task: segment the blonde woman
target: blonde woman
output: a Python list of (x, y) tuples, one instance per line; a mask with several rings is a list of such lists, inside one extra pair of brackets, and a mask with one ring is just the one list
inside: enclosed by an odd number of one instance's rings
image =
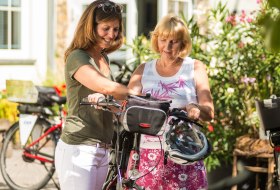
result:
[[(205, 66), (201, 61), (193, 59), (188, 56), (191, 50), (191, 40), (188, 29), (184, 22), (179, 17), (172, 15), (167, 15), (160, 20), (151, 34), (151, 42), (153, 50), (159, 54), (159, 58), (146, 63), (142, 64), (136, 69), (131, 78), (128, 87), (142, 93), (149, 93), (153, 96), (163, 99), (172, 99), (171, 108), (181, 108), (187, 111), (189, 117), (195, 120), (201, 119), (207, 121), (211, 120), (214, 116), (214, 110), (212, 98)], [(137, 184), (147, 189), (160, 190), (175, 190), (184, 189), (189, 190), (208, 189), (206, 171), (202, 160), (188, 165), (180, 165), (167, 158), (167, 163), (164, 163), (164, 157), (158, 137), (145, 135), (141, 135), (140, 150), (140, 162), (139, 169), (142, 174), (148, 174), (143, 177), (138, 179)], [(156, 167), (151, 173), (150, 171), (155, 165)]]

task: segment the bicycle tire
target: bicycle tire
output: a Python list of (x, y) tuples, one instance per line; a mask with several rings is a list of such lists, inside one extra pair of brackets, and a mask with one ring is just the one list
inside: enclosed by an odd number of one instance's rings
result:
[[(11, 189), (20, 190), (34, 190), (43, 188), (49, 182), (53, 175), (55, 171), (54, 162), (50, 163), (44, 163), (36, 159), (27, 158), (27, 157), (23, 155), (24, 147), (32, 142), (32, 135), (34, 138), (35, 131), (39, 132), (36, 137), (37, 139), (39, 134), (41, 136), (46, 129), (50, 126), (45, 120), (39, 119), (35, 124), (32, 132), (25, 146), (21, 146), (19, 141), (19, 121), (12, 125), (5, 135), (2, 150), (0, 154), (0, 164), (1, 172), (6, 183)], [(50, 155), (52, 160), (54, 160), (54, 155), (56, 143), (56, 133), (51, 133), (45, 137), (37, 144), (43, 147), (40, 148), (40, 152)], [(37, 151), (37, 147), (31, 150)], [(43, 143), (47, 143), (44, 146)]]

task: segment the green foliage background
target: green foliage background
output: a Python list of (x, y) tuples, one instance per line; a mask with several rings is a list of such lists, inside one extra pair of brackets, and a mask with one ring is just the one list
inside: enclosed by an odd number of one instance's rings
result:
[(262, 28), (258, 25), (259, 19), (264, 13), (265, 7), (255, 14), (243, 13), (239, 15), (231, 15), (224, 5), (220, 4), (209, 14), (208, 21), (210, 30), (203, 36), (198, 33), (196, 22), (189, 23), (191, 31), (196, 31), (192, 33), (194, 47), (192, 56), (203, 61), (208, 67), (210, 81), (212, 93), (215, 104), (215, 119), (213, 122), (214, 132), (208, 132), (208, 136), (211, 140), (214, 148), (213, 153), (206, 161), (209, 170), (219, 165), (222, 160), (230, 163), (236, 137), (249, 133), (252, 136), (257, 137), (259, 124), (255, 106), (255, 98), (262, 99), (270, 97), (273, 94), (280, 95), (280, 53), (267, 50), (262, 34)]

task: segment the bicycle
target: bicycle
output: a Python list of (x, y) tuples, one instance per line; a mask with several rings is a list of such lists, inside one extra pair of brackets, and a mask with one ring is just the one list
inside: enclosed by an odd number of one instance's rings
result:
[[(136, 180), (137, 171), (136, 169), (138, 156), (139, 138), (139, 134), (127, 131), (123, 127), (120, 123), (120, 119), (121, 115), (124, 111), (124, 105), (119, 103), (110, 96), (107, 98), (102, 100), (95, 103), (88, 102), (87, 98), (84, 98), (80, 105), (95, 105), (98, 107), (102, 107), (103, 110), (111, 111), (110, 107), (120, 108), (118, 112), (114, 113), (116, 117), (115, 123), (116, 127), (115, 128), (115, 132), (113, 140), (114, 148), (110, 153), (110, 157), (111, 157), (109, 165), (109, 170), (103, 188), (107, 190), (116, 188), (119, 189), (129, 189), (133, 188), (138, 189), (142, 189), (135, 183), (137, 179)], [(150, 98), (150, 95), (140, 97), (143, 98)]]
[[(56, 92), (54, 88), (50, 87), (36, 86), (38, 93), (38, 99), (36, 103), (28, 103), (18, 102), (19, 121), (15, 123), (4, 133), (2, 149), (0, 155), (0, 168), (4, 179), (6, 183), (11, 189), (22, 190), (41, 189), (52, 179), (56, 187), (59, 189), (59, 185), (54, 181), (53, 176), (55, 172), (54, 157), (55, 147), (60, 136), (65, 114), (63, 108), (66, 102), (66, 97), (59, 96)], [(58, 110), (54, 110), (54, 105), (58, 105)]]
[[(121, 108), (123, 106), (118, 103), (111, 97), (110, 97), (96, 103), (89, 103), (85, 98), (81, 104), (84, 105), (95, 105), (99, 106), (108, 111), (110, 111), (109, 107), (112, 106), (118, 108), (120, 108), (120, 112), (115, 113), (116, 117), (116, 132), (113, 140), (115, 144), (114, 148), (111, 152), (111, 158), (109, 166), (109, 170), (105, 182), (103, 186), (103, 190), (116, 190), (122, 189), (129, 190), (133, 189), (140, 190), (145, 190), (136, 184), (137, 179), (146, 174), (140, 174), (137, 168), (139, 160), (139, 154), (138, 150), (139, 144), (139, 133), (132, 133), (125, 130), (120, 123), (120, 116), (123, 111)], [(228, 177), (218, 181), (215, 183), (209, 186), (209, 190), (222, 190), (229, 189), (235, 185), (243, 184), (253, 173), (245, 169), (243, 162), (238, 162), (238, 175), (235, 177)], [(188, 121), (201, 125), (200, 124), (192, 120)]]
[(267, 135), (268, 135), (270, 144), (273, 149), (275, 164), (275, 171), (277, 183), (278, 188), (280, 189), (280, 116), (280, 98), (275, 96), (276, 95), (272, 95), (269, 99), (259, 100), (257, 99), (255, 100), (256, 106), (260, 120), (261, 126), (264, 130)]
[[(123, 184), (118, 184), (118, 179), (122, 181), (124, 178), (124, 174), (127, 167), (126, 166), (129, 161), (128, 162), (128, 157), (127, 153), (131, 150), (134, 143), (137, 143), (134, 139), (134, 134), (121, 129), (120, 119), (121, 113), (121, 109), (122, 105), (115, 100), (114, 100), (112, 96), (109, 96), (105, 99), (100, 100), (96, 103), (89, 102), (87, 98), (84, 98), (80, 104), (81, 105), (97, 106), (102, 108), (104, 110), (112, 112), (109, 107), (119, 108), (119, 112), (115, 112), (114, 115), (115, 115), (115, 119), (114, 123), (116, 127), (115, 126), (115, 131), (113, 139), (114, 144), (114, 148), (111, 150), (110, 154), (110, 158), (109, 169), (105, 182), (103, 186), (103, 190), (112, 188), (119, 185), (119, 186), (123, 186)], [(122, 141), (119, 140), (121, 139)], [(135, 184), (130, 184), (133, 185)]]

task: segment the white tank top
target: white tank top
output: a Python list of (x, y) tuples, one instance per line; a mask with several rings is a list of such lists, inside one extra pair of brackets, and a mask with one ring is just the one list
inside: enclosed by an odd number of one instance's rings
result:
[(194, 74), (194, 61), (191, 57), (186, 57), (183, 62), (181, 67), (178, 72), (174, 75), (170, 77), (164, 77), (160, 76), (156, 70), (156, 59), (146, 63), (144, 69), (141, 81), (143, 87), (142, 92), (145, 93), (149, 93), (153, 96), (160, 99), (172, 99), (171, 108), (184, 108), (189, 102), (197, 103), (197, 99), (195, 87)]

